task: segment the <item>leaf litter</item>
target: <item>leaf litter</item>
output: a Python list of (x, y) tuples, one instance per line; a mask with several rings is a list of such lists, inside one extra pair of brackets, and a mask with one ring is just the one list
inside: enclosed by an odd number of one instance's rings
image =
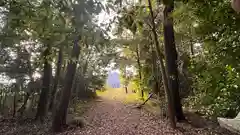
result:
[[(190, 125), (181, 123), (177, 125), (179, 127), (176, 129), (172, 129), (169, 125), (167, 119), (162, 118), (155, 115), (143, 109), (137, 109), (130, 106), (122, 102), (117, 100), (101, 99), (101, 102), (94, 102), (83, 115), (85, 126), (82, 128), (79, 127), (70, 129), (57, 135), (232, 135), (234, 134), (225, 131), (219, 130), (219, 128), (212, 129), (210, 128), (197, 128)], [(10, 118), (5, 118), (1, 117), (0, 120), (0, 134), (3, 135), (53, 135), (55, 134), (50, 132), (51, 125), (51, 121), (50, 117), (43, 123), (36, 122), (30, 119), (22, 119), (22, 120)]]

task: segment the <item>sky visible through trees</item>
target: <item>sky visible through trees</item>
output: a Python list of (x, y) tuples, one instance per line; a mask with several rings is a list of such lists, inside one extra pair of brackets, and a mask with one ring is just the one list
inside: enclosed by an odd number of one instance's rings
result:
[(109, 75), (108, 73), (107, 81), (107, 85), (111, 87), (112, 88), (120, 88), (120, 84), (121, 86), (120, 82), (119, 73), (115, 71), (110, 71)]

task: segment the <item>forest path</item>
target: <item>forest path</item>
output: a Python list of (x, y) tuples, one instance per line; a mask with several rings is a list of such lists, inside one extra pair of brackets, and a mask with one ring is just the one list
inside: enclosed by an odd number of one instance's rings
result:
[(87, 124), (84, 128), (74, 132), (77, 135), (182, 135), (179, 131), (171, 129), (167, 122), (143, 110), (134, 108), (128, 104), (124, 103), (124, 98), (125, 100), (126, 95), (123, 90), (119, 89), (114, 89), (106, 92), (100, 96), (100, 101), (96, 102), (85, 114), (84, 116), (86, 120), (89, 124)]

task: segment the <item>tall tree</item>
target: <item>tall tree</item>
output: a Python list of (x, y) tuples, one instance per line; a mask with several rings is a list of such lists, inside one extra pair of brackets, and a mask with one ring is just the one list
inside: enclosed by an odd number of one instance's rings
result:
[(40, 97), (38, 104), (37, 111), (35, 118), (36, 120), (39, 119), (42, 121), (43, 121), (43, 119), (46, 113), (47, 109), (48, 99), (48, 95), (50, 91), (50, 85), (52, 74), (52, 69), (51, 64), (49, 58), (50, 52), (51, 52), (49, 43), (47, 43), (47, 47), (43, 53), (44, 61), (44, 65), (42, 81), (43, 83), (42, 82), (43, 87), (41, 92)]
[(173, 96), (174, 106), (175, 114), (178, 121), (185, 120), (183, 113), (181, 101), (179, 93), (179, 83), (178, 79), (177, 58), (177, 54), (175, 42), (173, 24), (173, 19), (171, 15), (172, 12), (174, 8), (174, 1), (172, 0), (171, 1), (165, 4), (165, 7), (163, 12), (164, 18), (163, 26), (164, 34), (164, 42), (166, 61), (167, 76), (168, 80), (169, 88), (172, 92)]
[(54, 104), (55, 99), (55, 95), (56, 93), (59, 80), (62, 67), (63, 55), (63, 47), (61, 44), (58, 52), (58, 56), (57, 65), (56, 63), (57, 67), (56, 72), (54, 80), (53, 87), (51, 93), (50, 101), (49, 106), (49, 110), (51, 110), (53, 106), (55, 103)]
[[(101, 12), (101, 8), (102, 4), (98, 1), (89, 0), (87, 1), (80, 1), (70, 2), (69, 8), (67, 12), (71, 15), (73, 16), (71, 21), (72, 21), (74, 31), (72, 34), (77, 37), (75, 37), (73, 42), (73, 46), (70, 58), (70, 61), (68, 62), (67, 69), (64, 82), (64, 85), (62, 89), (61, 98), (58, 108), (56, 110), (57, 113), (55, 113), (52, 124), (52, 129), (54, 132), (58, 132), (62, 130), (63, 126), (66, 125), (67, 110), (68, 108), (69, 102), (71, 95), (72, 83), (73, 85), (74, 78), (76, 71), (77, 63), (80, 53), (80, 42), (82, 43), (85, 39), (87, 37), (83, 37), (82, 33), (85, 32), (87, 33), (90, 28), (93, 28), (93, 25), (90, 25), (92, 22), (92, 18), (95, 14), (99, 14)], [(84, 25), (88, 24), (89, 22), (90, 24), (86, 26)]]
[(141, 83), (142, 85), (142, 68), (140, 60), (140, 48), (138, 43), (136, 46), (136, 54), (137, 58), (138, 70), (139, 74), (138, 72), (139, 76), (140, 84), (139, 85), (141, 92), (142, 100), (144, 97), (144, 93)]
[(66, 125), (66, 118), (67, 110), (69, 102), (69, 100), (71, 96), (71, 91), (74, 78), (76, 70), (77, 63), (73, 60), (77, 60), (79, 56), (80, 52), (80, 47), (79, 42), (81, 41), (81, 37), (79, 36), (78, 35), (74, 41), (74, 45), (72, 50), (71, 59), (68, 64), (67, 69), (66, 77), (64, 82), (65, 82), (64, 86), (62, 90), (61, 99), (59, 105), (59, 106), (56, 111), (57, 112), (54, 116), (52, 126), (53, 131), (57, 132), (62, 131), (63, 126)]
[(155, 45), (156, 51), (158, 57), (159, 63), (160, 61), (160, 66), (164, 88), (167, 98), (166, 98), (168, 101), (168, 111), (171, 123), (171, 125), (174, 129), (176, 126), (175, 118), (174, 105), (173, 98), (171, 89), (169, 88), (168, 79), (166, 74), (165, 67), (163, 61), (163, 55), (160, 48), (158, 39), (157, 34), (156, 28), (154, 20), (154, 16), (153, 11), (152, 4), (151, 0), (148, 0), (148, 3), (150, 11), (151, 18), (152, 32), (153, 37)]

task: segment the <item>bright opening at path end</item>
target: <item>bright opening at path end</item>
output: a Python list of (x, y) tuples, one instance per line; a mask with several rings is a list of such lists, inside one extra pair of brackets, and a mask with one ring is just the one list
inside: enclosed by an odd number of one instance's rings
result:
[(112, 88), (120, 88), (120, 80), (119, 73), (115, 71), (110, 71), (112, 72), (109, 72), (107, 79), (107, 85)]

